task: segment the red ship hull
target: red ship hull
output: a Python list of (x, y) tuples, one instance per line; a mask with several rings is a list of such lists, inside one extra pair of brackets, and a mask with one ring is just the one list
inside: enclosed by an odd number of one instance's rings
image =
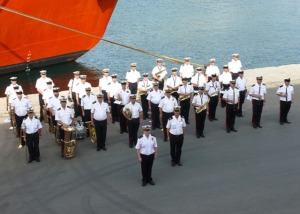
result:
[[(73, 61), (92, 48), (99, 42), (99, 39), (84, 35), (28, 18), (4, 10), (0, 10), (0, 21), (1, 25), (0, 32), (0, 74), (25, 70), (27, 65), (27, 60), (31, 60), (29, 64), (30, 68), (34, 68), (69, 61)], [(107, 25), (117, 3), (117, 0), (64, 0), (60, 1), (46, 0), (0, 0), (0, 5), (38, 18), (86, 33), (102, 38), (105, 32)]]

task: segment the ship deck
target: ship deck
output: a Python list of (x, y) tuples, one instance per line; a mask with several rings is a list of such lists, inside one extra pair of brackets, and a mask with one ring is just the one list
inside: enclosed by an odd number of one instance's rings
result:
[[(0, 207), (1, 213), (114, 213), (149, 213), (153, 214), (172, 213), (251, 213), (299, 213), (300, 207), (298, 200), (300, 196), (300, 146), (298, 136), (300, 121), (300, 103), (297, 95), (297, 101), (292, 107), (288, 119), (293, 123), (281, 126), (278, 122), (278, 100), (274, 88), (268, 90), (268, 101), (262, 115), (262, 129), (253, 129), (250, 124), (251, 118), (251, 104), (246, 100), (244, 118), (236, 118), (237, 133), (225, 133), (225, 109), (218, 108), (217, 113), (218, 121), (214, 122), (206, 121), (205, 128), (206, 139), (195, 137), (194, 120), (192, 110), (190, 116), (191, 120), (183, 146), (182, 161), (183, 166), (170, 167), (169, 144), (163, 142), (162, 134), (158, 129), (152, 132), (158, 139), (158, 158), (153, 165), (153, 178), (157, 185), (142, 187), (141, 182), (140, 166), (137, 159), (135, 149), (128, 148), (126, 134), (120, 135), (118, 124), (113, 124), (108, 127), (107, 145), (108, 151), (96, 152), (96, 146), (86, 139), (78, 142), (77, 154), (75, 158), (67, 160), (60, 157), (60, 147), (54, 143), (54, 136), (47, 132), (48, 125), (43, 124), (45, 133), (40, 144), (41, 162), (25, 163), (25, 149), (17, 149), (17, 140), (7, 124), (1, 124), (0, 159), (1, 164), (0, 177), (0, 186), (1, 198)], [(8, 116), (1, 114), (1, 122)], [(300, 87), (296, 84), (296, 93)]]

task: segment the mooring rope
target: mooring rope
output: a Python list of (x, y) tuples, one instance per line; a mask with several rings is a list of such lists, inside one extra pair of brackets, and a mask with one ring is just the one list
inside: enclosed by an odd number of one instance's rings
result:
[[(18, 11), (2, 6), (0, 6), (0, 9), (19, 15), (27, 18), (31, 19), (47, 24), (60, 28), (70, 31), (87, 36), (97, 39), (113, 44), (127, 48), (133, 50), (149, 55), (164, 59), (168, 61), (180, 64), (184, 64), (184, 60), (181, 60), (163, 55), (147, 51), (142, 49), (127, 45), (114, 41), (106, 39), (87, 33), (71, 28), (61, 25), (55, 23), (36, 17), (26, 14), (22, 12)], [(195, 63), (191, 63), (194, 67), (203, 66), (203, 65)]]

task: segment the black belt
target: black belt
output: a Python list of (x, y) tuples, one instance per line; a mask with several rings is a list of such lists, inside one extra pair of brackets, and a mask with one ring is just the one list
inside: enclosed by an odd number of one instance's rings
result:
[(30, 134), (26, 133), (26, 135), (34, 135), (38, 134), (38, 130), (37, 132)]

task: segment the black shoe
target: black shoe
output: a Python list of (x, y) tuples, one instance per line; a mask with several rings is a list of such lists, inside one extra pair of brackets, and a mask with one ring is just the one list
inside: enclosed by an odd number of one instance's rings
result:
[(197, 138), (200, 138), (200, 135), (197, 135)]
[(155, 130), (155, 127), (152, 127), (152, 130)]
[(155, 184), (152, 180), (148, 182), (150, 185), (155, 185)]
[(257, 129), (257, 126), (255, 125), (253, 125), (253, 128)]
[(227, 129), (227, 133), (230, 133), (230, 129)]
[(213, 118), (213, 120), (217, 121), (218, 119), (217, 118)]
[(120, 131), (120, 134), (123, 134), (124, 132), (125, 131)]
[(261, 125), (257, 125), (257, 127), (262, 128), (262, 126)]
[(115, 120), (112, 120), (112, 124), (116, 123), (115, 122)]
[(144, 181), (143, 180), (142, 185), (143, 187), (147, 185), (148, 184)]
[(244, 117), (244, 115), (242, 114), (240, 114), (240, 117)]
[(179, 166), (182, 166), (181, 162), (179, 162), (175, 163)]
[(186, 121), (186, 124), (190, 124), (189, 121)]
[(292, 122), (286, 121), (283, 123), (292, 124), (290, 123)]
[(237, 132), (237, 130), (233, 128), (232, 127), (231, 131), (236, 132)]
[(101, 149), (102, 148), (97, 148), (97, 151), (100, 151)]
[(36, 158), (36, 160), (35, 158), (36, 162), (40, 162), (40, 158)]
[(61, 157), (64, 157), (64, 154), (61, 154)]
[(204, 138), (206, 137), (202, 134), (200, 134), (200, 137)]
[(173, 163), (172, 161), (171, 166), (174, 167), (175, 165), (174, 161)]
[(107, 151), (107, 148), (105, 147), (103, 147), (102, 150)]
[(280, 122), (280, 125), (283, 125), (284, 123), (285, 122)]
[(30, 163), (34, 160), (30, 158), (27, 163)]
[(133, 148), (133, 145), (131, 144), (130, 143), (129, 148)]
[(213, 119), (211, 118), (209, 118), (209, 121), (213, 121)]
[(164, 142), (167, 142), (167, 140), (168, 139), (164, 138)]

